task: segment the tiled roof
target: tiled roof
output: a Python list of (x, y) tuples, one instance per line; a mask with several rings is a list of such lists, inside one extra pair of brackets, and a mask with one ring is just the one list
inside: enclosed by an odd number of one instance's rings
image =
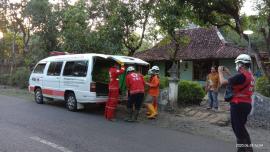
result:
[[(213, 28), (197, 28), (184, 30), (180, 30), (180, 36), (188, 36), (190, 40), (190, 43), (185, 47), (180, 47), (176, 58), (177, 60), (184, 59), (182, 60), (204, 59), (210, 59), (208, 58), (216, 59), (233, 58), (237, 57), (240, 53), (245, 53), (245, 49), (234, 46), (232, 44), (226, 43), (226, 42), (216, 27), (211, 27)], [(172, 54), (170, 50), (174, 50), (174, 45), (175, 44), (171, 43), (170, 44), (163, 46), (159, 46), (158, 44), (152, 48), (141, 52), (135, 53), (134, 57), (140, 58), (147, 61), (168, 60), (172, 59), (171, 58), (171, 54)]]

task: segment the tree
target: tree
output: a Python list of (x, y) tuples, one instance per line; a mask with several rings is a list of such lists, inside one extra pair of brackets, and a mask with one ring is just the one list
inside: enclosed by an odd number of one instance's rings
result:
[(155, 18), (162, 31), (164, 31), (167, 35), (167, 36), (161, 43), (161, 45), (165, 45), (171, 43), (175, 45), (174, 49), (172, 50), (171, 57), (174, 62), (176, 62), (177, 53), (179, 50), (180, 45), (185, 45), (190, 42), (188, 42), (188, 38), (181, 36), (179, 30), (187, 25), (191, 20), (192, 16), (192, 12), (190, 12), (190, 6), (186, 3), (184, 1), (166, 0), (160, 0), (157, 5), (155, 9)]
[[(197, 16), (197, 18), (205, 24), (215, 25), (216, 26), (220, 28), (221, 27), (227, 26), (234, 30), (235, 31), (242, 37), (247, 41), (249, 40), (248, 36), (242, 33), (245, 26), (243, 18), (240, 14), (240, 10), (243, 4), (244, 0), (218, 0), (220, 1), (212, 0), (199, 0), (201, 1), (193, 0), (186, 0), (187, 3), (191, 4), (193, 9), (192, 10)], [(253, 49), (253, 53), (256, 59), (258, 66), (262, 72), (262, 73), (266, 74), (264, 65), (263, 64), (260, 57), (257, 52), (256, 49)], [(254, 46), (253, 42), (251, 46)], [(177, 0), (180, 1), (182, 0)], [(264, 0), (267, 1), (269, 0)]]
[(23, 44), (22, 37), (17, 35), (16, 36), (14, 39), (14, 34), (15, 33), (6, 31), (4, 34), (3, 40), (2, 38), (0, 41), (0, 62), (3, 61), (1, 64), (3, 63), (8, 64), (12, 63), (11, 64), (9, 71), (6, 72), (8, 73), (12, 73), (16, 69), (17, 61), (18, 58), (22, 58), (22, 56), (19, 51), (23, 49)]
[[(30, 31), (31, 29), (30, 19), (25, 13), (25, 8), (27, 4), (28, 0), (23, 0), (19, 3), (14, 3), (10, 0), (6, 0), (1, 2), (0, 9), (4, 14), (0, 16), (4, 16), (4, 20), (1, 21), (5, 23), (5, 27), (6, 31), (10, 31), (13, 33), (13, 37), (11, 50), (12, 58), (12, 65), (10, 71), (13, 72), (16, 67), (17, 63), (21, 63), (21, 62), (23, 58), (19, 58), (19, 60), (15, 59), (19, 56), (16, 54), (21, 54), (22, 57), (26, 52), (30, 51), (29, 50)], [(22, 36), (23, 48), (23, 49), (19, 50), (18, 50), (17, 37), (19, 37)]]
[(258, 20), (260, 24), (259, 27), (260, 25), (260, 31), (263, 35), (266, 46), (266, 48), (270, 55), (270, 1), (268, 0), (261, 0), (260, 3), (257, 4), (257, 7), (259, 11), (259, 15)]
[(58, 41), (57, 38), (59, 36), (59, 32), (57, 28), (60, 22), (60, 11), (58, 5), (55, 5), (55, 7), (46, 0), (30, 0), (26, 7), (26, 14), (30, 17), (32, 22), (31, 23), (33, 27), (34, 31), (32, 31), (33, 33), (38, 35), (39, 39), (43, 42), (45, 42), (44, 44), (46, 47), (46, 52), (57, 50)]
[(116, 33), (118, 37), (121, 37), (121, 40), (124, 46), (128, 49), (128, 54), (126, 55), (132, 56), (142, 45), (143, 41), (145, 37), (147, 25), (149, 24), (149, 19), (154, 7), (155, 7), (156, 0), (133, 0), (126, 2), (128, 1), (122, 0), (117, 0), (113, 1), (109, 1), (109, 2), (105, 4), (104, 19), (105, 17), (105, 26), (106, 26), (110, 29), (111, 29)]
[[(154, 16), (156, 20), (162, 31), (163, 31), (168, 35), (158, 44), (162, 45), (166, 45), (172, 43), (175, 47), (171, 50), (171, 59), (173, 62), (170, 73), (170, 77), (175, 81), (171, 81), (170, 84), (177, 86), (177, 84), (179, 75), (177, 63), (178, 65), (178, 63), (176, 59), (179, 49), (181, 45), (183, 46), (189, 43), (189, 42), (184, 40), (188, 40), (188, 38), (186, 38), (180, 35), (179, 29), (184, 27), (188, 22), (191, 17), (191, 13), (192, 14), (189, 10), (190, 8), (188, 4), (182, 1), (168, 0), (159, 0), (155, 8)], [(170, 98), (169, 99), (170, 102), (168, 104), (168, 110), (173, 110), (177, 105), (178, 87), (175, 88), (177, 89), (174, 90), (170, 89), (169, 94)]]
[[(203, 22), (201, 23), (214, 25), (218, 27), (228, 26), (235, 30), (239, 35), (243, 36), (243, 25), (241, 20), (240, 11), (241, 8), (243, 4), (243, 0), (218, 0), (220, 1), (212, 0), (199, 0), (201, 1), (195, 0), (186, 0), (186, 2), (191, 4), (193, 9), (192, 10), (197, 16), (198, 19), (202, 21)], [(232, 23), (231, 19), (232, 20), (234, 21)]]
[[(258, 1), (258, 3), (257, 7), (259, 11), (259, 17), (258, 19), (260, 24), (260, 28), (259, 28), (261, 33), (262, 33), (266, 46), (266, 50), (268, 51), (269, 55), (270, 55), (270, 1), (268, 0), (260, 0), (262, 1)], [(269, 58), (268, 62), (265, 63), (266, 67), (266, 73), (269, 79), (270, 79), (270, 56)]]
[(8, 2), (4, 1), (1, 1), (0, 4), (0, 30), (3, 32), (5, 32), (7, 28), (6, 26), (7, 24), (7, 20), (6, 15), (5, 15), (7, 11), (7, 6), (6, 8), (7, 4), (6, 3)]
[(64, 50), (70, 51), (81, 52), (87, 50), (86, 36), (87, 32), (87, 25), (86, 21), (87, 19), (87, 15), (85, 6), (84, 2), (80, 1), (73, 6), (68, 6), (68, 7), (63, 13), (62, 23), (63, 23), (61, 31), (63, 42), (63, 46)]
[(7, 5), (9, 13), (8, 17), (14, 32), (14, 38), (15, 38), (17, 33), (19, 32), (22, 33), (24, 47), (22, 52), (23, 54), (29, 51), (29, 46), (28, 46), (30, 38), (30, 30), (32, 29), (31, 22), (29, 16), (26, 16), (25, 9), (26, 6), (28, 1), (26, 0), (21, 0), (21, 3), (13, 3), (8, 1)]

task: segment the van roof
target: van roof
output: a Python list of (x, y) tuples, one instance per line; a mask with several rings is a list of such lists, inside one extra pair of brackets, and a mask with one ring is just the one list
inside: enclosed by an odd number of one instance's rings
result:
[(107, 59), (110, 58), (117, 61), (123, 62), (127, 64), (135, 64), (148, 65), (150, 64), (138, 58), (131, 57), (129, 56), (111, 55), (99, 54), (92, 53), (88, 53), (86, 54), (76, 54), (64, 55), (52, 56), (44, 59), (39, 62), (43, 62), (57, 61), (72, 60), (77, 60), (88, 59), (94, 56), (103, 58)]

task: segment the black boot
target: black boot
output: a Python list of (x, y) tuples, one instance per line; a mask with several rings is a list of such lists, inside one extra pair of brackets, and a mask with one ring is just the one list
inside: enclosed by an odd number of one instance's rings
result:
[(139, 110), (135, 110), (133, 120), (136, 122), (138, 122)]
[(133, 110), (134, 109), (130, 108), (127, 110), (128, 114), (127, 118), (125, 118), (125, 121), (129, 122), (133, 122), (133, 118), (132, 120), (133, 114)]

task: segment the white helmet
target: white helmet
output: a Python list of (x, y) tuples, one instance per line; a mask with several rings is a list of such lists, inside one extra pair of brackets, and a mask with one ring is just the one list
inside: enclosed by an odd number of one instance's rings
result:
[(154, 66), (150, 69), (152, 70), (159, 71), (159, 67), (158, 66)]
[(249, 55), (245, 54), (241, 54), (235, 59), (236, 67), (236, 71), (239, 71), (240, 67), (241, 67), (245, 64), (250, 64), (251, 62), (251, 57)]
[(152, 74), (159, 74), (159, 67), (158, 66), (154, 66), (151, 68)]
[(235, 59), (235, 63), (237, 63), (241, 62), (245, 64), (246, 63), (251, 63), (251, 57), (249, 55), (245, 54), (241, 54)]
[(135, 71), (135, 68), (133, 66), (129, 66), (126, 71), (128, 72)]
[(148, 71), (148, 75), (152, 75), (153, 73), (152, 69), (149, 69)]

